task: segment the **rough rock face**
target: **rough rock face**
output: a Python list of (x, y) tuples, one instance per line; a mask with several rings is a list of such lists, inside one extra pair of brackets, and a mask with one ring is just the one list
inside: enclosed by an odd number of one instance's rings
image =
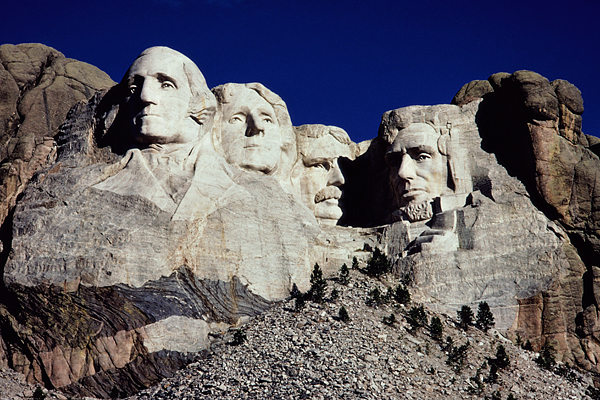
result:
[(565, 354), (570, 355), (583, 367), (597, 371), (597, 361), (600, 348), (596, 345), (598, 338), (598, 291), (595, 284), (600, 257), (600, 231), (599, 218), (600, 200), (598, 196), (600, 165), (597, 148), (598, 139), (581, 132), (581, 115), (584, 109), (581, 94), (575, 86), (564, 80), (550, 81), (532, 71), (518, 71), (511, 75), (504, 73), (495, 74), (488, 79), (494, 90), (486, 94), (472, 91), (473, 83), (465, 85), (453, 100), (453, 104), (464, 104), (472, 98), (483, 97), (477, 117), (483, 148), (495, 154), (499, 163), (522, 182), (535, 205), (565, 230), (572, 244), (564, 251), (570, 265), (566, 276), (554, 282), (548, 290), (527, 300), (520, 301), (520, 323), (539, 338), (539, 345), (548, 340)]
[[(564, 358), (594, 371), (600, 354), (597, 292), (600, 276), (599, 199), (600, 141), (581, 133), (583, 105), (579, 91), (565, 80), (551, 82), (530, 71), (494, 74), (488, 81), (476, 81), (463, 87), (450, 105), (408, 107), (384, 113), (378, 137), (356, 146), (330, 126), (312, 125), (307, 137), (331, 139), (352, 149), (351, 155), (338, 150), (315, 156), (300, 141), (285, 143), (270, 132), (282, 151), (228, 161), (221, 134), (225, 124), (245, 120), (231, 135), (251, 141), (254, 113), (222, 121), (220, 113), (242, 100), (280, 112), (273, 117), (291, 139), (295, 139), (284, 100), (257, 83), (244, 95), (209, 90), (199, 69), (185, 56), (166, 48), (151, 48), (134, 62), (133, 86), (127, 80), (74, 106), (56, 135), (68, 107), (113, 83), (80, 83), (103, 75), (50, 49), (36, 45), (0, 46), (2, 65), (1, 107), (5, 202), (2, 262), (0, 321), (0, 364), (23, 372), (29, 380), (73, 394), (107, 397), (135, 392), (171, 374), (212, 343), (211, 333), (242, 323), (287, 297), (294, 282), (303, 291), (308, 289), (311, 267), (317, 261), (329, 275), (354, 256), (364, 262), (370, 253), (361, 250), (380, 246), (393, 261), (396, 278), (411, 282), (414, 297), (438, 310), (453, 312), (462, 305), (487, 301), (495, 312), (497, 327), (518, 333), (539, 348), (549, 340)], [(204, 109), (182, 113), (177, 123), (197, 136), (191, 143), (156, 143), (142, 147), (132, 133), (131, 116), (145, 121), (141, 85), (155, 77), (147, 69), (160, 67), (164, 56), (186, 76), (190, 90), (182, 104), (203, 105)], [(405, 158), (408, 145), (400, 139), (403, 129), (414, 142), (427, 132), (431, 142), (423, 159), (439, 160), (433, 178), (441, 190), (399, 212), (399, 196), (418, 198), (408, 192), (425, 190), (397, 183), (403, 168), (393, 164), (392, 150)], [(293, 186), (292, 166), (319, 167), (324, 161), (333, 173), (310, 176), (314, 189), (306, 196), (311, 204), (331, 196), (339, 226), (316, 221), (317, 211), (306, 207)], [(261, 162), (272, 158), (281, 169), (265, 169)], [(153, 122), (136, 134), (153, 134)], [(251, 143), (255, 150), (278, 149)]]
[[(273, 176), (241, 170), (229, 164), (213, 150), (211, 130), (217, 103), (193, 61), (168, 48), (151, 48), (134, 62), (135, 79), (147, 78), (150, 86), (156, 74), (146, 72), (150, 68), (163, 68), (167, 63), (182, 74), (178, 82), (188, 81), (190, 91), (171, 97), (144, 98), (134, 105), (135, 94), (125, 97), (122, 83), (73, 108), (58, 135), (55, 162), (39, 172), (30, 183), (12, 214), (12, 236), (6, 238), (11, 250), (4, 267), (3, 351), (0, 355), (3, 361), (33, 380), (72, 393), (109, 397), (117, 386), (122, 393), (132, 393), (179, 369), (193, 354), (209, 346), (209, 332), (237, 324), (264, 311), (275, 301), (288, 297), (293, 284), (307, 291), (311, 269), (311, 252), (319, 231), (315, 216)], [(131, 144), (131, 127), (125, 114), (137, 113), (136, 104), (143, 108), (141, 123), (146, 124), (145, 115), (174, 111), (177, 133), (190, 138), (190, 143), (162, 142), (154, 146)], [(172, 135), (173, 125), (165, 129), (154, 118), (139, 133), (149, 135)], [(173, 107), (178, 104), (205, 106), (193, 114)], [(161, 82), (158, 89), (170, 89)], [(287, 115), (285, 103), (279, 105)]]
[[(565, 233), (533, 205), (522, 182), (508, 174), (505, 168), (498, 164), (494, 155), (483, 150), (477, 120), (483, 103), (475, 101), (461, 107), (454, 105), (424, 106), (412, 106), (384, 114), (379, 136), (372, 143), (371, 152), (386, 148), (385, 137), (387, 131), (395, 128), (399, 114), (408, 115), (414, 122), (442, 119), (451, 123), (456, 149), (467, 149), (467, 152), (452, 154), (454, 161), (466, 166), (471, 177), (473, 190), (466, 198), (452, 194), (445, 197), (462, 200), (457, 207), (444, 208), (429, 221), (410, 223), (403, 221), (394, 223), (384, 230), (381, 241), (388, 255), (393, 258), (397, 274), (410, 280), (421, 301), (430, 302), (442, 311), (454, 313), (463, 303), (476, 307), (480, 301), (487, 301), (495, 312), (498, 328), (518, 330), (523, 335), (529, 337), (519, 324), (519, 301), (540, 294), (569, 274), (568, 250), (570, 245)], [(450, 202), (442, 195), (440, 207)]]
[(227, 202), (201, 220), (173, 220), (172, 215), (141, 196), (119, 194), (95, 188), (114, 164), (97, 161), (103, 157), (92, 141), (93, 117), (101, 93), (89, 103), (72, 112), (60, 135), (56, 163), (39, 173), (26, 191), (15, 211), (13, 220), (12, 255), (5, 266), (5, 282), (8, 288), (9, 304), (17, 304), (25, 310), (36, 310), (35, 315), (12, 310), (11, 326), (3, 330), (3, 336), (16, 335), (23, 341), (8, 352), (11, 365), (27, 375), (29, 380), (45, 381), (68, 392), (108, 397), (115, 386), (126, 393), (132, 393), (181, 367), (191, 354), (207, 347), (209, 332), (257, 315), (271, 305), (271, 301), (286, 298), (293, 283), (307, 291), (310, 272), (309, 252), (319, 230), (312, 212), (283, 190), (273, 177), (238, 171), (231, 176), (237, 187)]
[(97, 68), (86, 63), (67, 58), (61, 53), (49, 47), (39, 44), (23, 44), (15, 45), (5, 44), (0, 47), (0, 223), (2, 222), (33, 174), (43, 166), (53, 149), (53, 139), (71, 107), (76, 103), (90, 98), (96, 91), (115, 85), (109, 76)]

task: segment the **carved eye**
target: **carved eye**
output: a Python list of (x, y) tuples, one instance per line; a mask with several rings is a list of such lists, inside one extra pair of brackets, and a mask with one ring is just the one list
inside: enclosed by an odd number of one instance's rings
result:
[(175, 85), (171, 82), (167, 81), (163, 81), (161, 84), (161, 88), (166, 89), (174, 89), (175, 87)]
[(332, 167), (332, 163), (330, 161), (327, 161), (320, 163), (315, 166), (322, 169), (324, 169), (325, 171), (329, 171)]
[(273, 124), (273, 119), (270, 117), (264, 117), (263, 120), (263, 122), (271, 124)]
[(419, 153), (416, 158), (416, 161), (421, 162), (427, 161), (428, 160), (432, 158), (430, 154), (426, 153)]
[(130, 94), (134, 94), (137, 90), (137, 85), (131, 85), (130, 84), (129, 89)]
[(234, 124), (240, 123), (244, 123), (245, 121), (245, 119), (240, 115), (234, 115), (229, 119), (229, 123)]

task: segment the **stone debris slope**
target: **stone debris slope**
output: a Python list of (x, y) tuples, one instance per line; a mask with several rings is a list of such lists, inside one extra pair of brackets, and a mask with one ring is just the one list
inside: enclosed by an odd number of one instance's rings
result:
[[(516, 399), (587, 399), (586, 390), (592, 383), (591, 377), (562, 366), (562, 375), (542, 369), (534, 361), (536, 353), (523, 350), (491, 329), (487, 334), (473, 326), (465, 332), (459, 328), (455, 316), (441, 315), (444, 339), (450, 335), (456, 348), (469, 342), (465, 361), (461, 371), (447, 363), (448, 354), (431, 336), (427, 327), (414, 331), (404, 316), (413, 305), (382, 304), (375, 307), (366, 305), (369, 294), (376, 285), (385, 293), (385, 286), (392, 286), (384, 280), (372, 279), (353, 269), (347, 287), (328, 279), (328, 297), (334, 287), (340, 294), (338, 299), (320, 304), (308, 302), (302, 310), (296, 312), (294, 300), (284, 302), (249, 323), (239, 332), (232, 330), (216, 337), (213, 347), (175, 376), (135, 395), (129, 400), (164, 399), (303, 399), (434, 399), (493, 398), (505, 399), (511, 395)], [(486, 360), (495, 357), (499, 345), (505, 345), (510, 362), (506, 369), (499, 369), (497, 383), (486, 382), (491, 372)], [(347, 309), (351, 321), (341, 322), (338, 316), (341, 305)], [(394, 313), (395, 323), (387, 324), (382, 320)], [(244, 332), (246, 340), (235, 346), (235, 337), (240, 340), (240, 332)], [(428, 311), (429, 320), (433, 314)]]
[(0, 369), (0, 400), (42, 399), (43, 398), (49, 400), (66, 400), (69, 398), (58, 391), (50, 390), (50, 391), (38, 385), (33, 385), (26, 382), (24, 375), (7, 368)]

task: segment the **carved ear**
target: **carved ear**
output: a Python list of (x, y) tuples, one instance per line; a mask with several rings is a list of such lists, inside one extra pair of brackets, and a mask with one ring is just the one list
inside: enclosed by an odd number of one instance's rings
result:
[(449, 148), (448, 141), (450, 137), (450, 135), (446, 134), (440, 136), (437, 143), (438, 147), (438, 151), (444, 156), (448, 156), (448, 152)]

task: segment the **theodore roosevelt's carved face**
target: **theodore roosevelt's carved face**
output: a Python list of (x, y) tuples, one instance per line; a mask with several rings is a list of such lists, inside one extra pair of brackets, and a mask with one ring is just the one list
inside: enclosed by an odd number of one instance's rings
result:
[(271, 174), (275, 171), (281, 158), (282, 148), (281, 131), (275, 111), (272, 105), (254, 90), (243, 87), (235, 87), (230, 103), (223, 103), (223, 116), (221, 128), (221, 145), (228, 162), (241, 168)]
[(400, 207), (419, 205), (441, 195), (446, 187), (447, 173), (444, 167), (445, 160), (438, 148), (438, 140), (440, 136), (432, 126), (424, 123), (414, 123), (399, 132), (386, 154), (386, 160), (390, 168), (391, 173), (390, 180)]
[(138, 58), (129, 69), (126, 79), (129, 92), (126, 103), (130, 123), (133, 129), (135, 139), (139, 142), (148, 144), (157, 143), (187, 143), (198, 139), (200, 125), (190, 117), (190, 103), (192, 96), (189, 82), (184, 70), (183, 58), (174, 53), (166, 53), (158, 51), (152, 51)]
[(316, 217), (322, 222), (334, 224), (342, 217), (342, 211), (339, 205), (339, 200), (342, 194), (341, 186), (346, 182), (338, 164), (338, 158), (343, 157), (351, 158), (350, 145), (339, 142), (332, 134), (326, 134), (317, 138), (305, 138), (306, 143), (303, 147), (302, 162), (304, 167), (300, 180), (300, 189), (304, 203), (314, 211)]

